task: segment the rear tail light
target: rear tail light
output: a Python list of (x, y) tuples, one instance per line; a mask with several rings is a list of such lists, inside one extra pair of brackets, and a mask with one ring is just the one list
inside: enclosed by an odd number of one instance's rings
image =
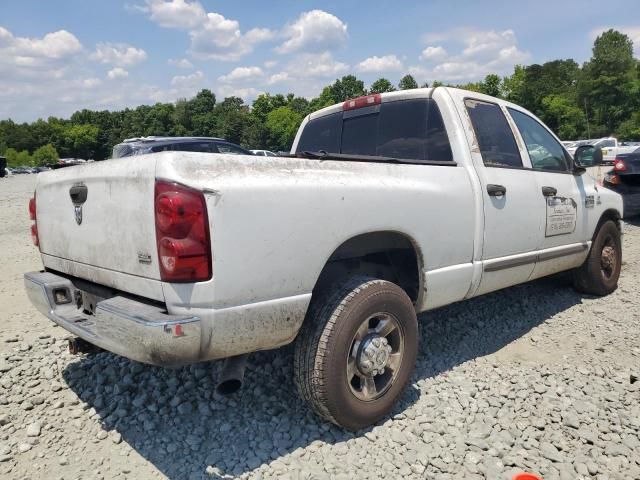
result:
[(32, 224), (31, 227), (31, 234), (32, 240), (35, 246), (39, 246), (39, 240), (37, 226), (36, 224)]
[(626, 171), (627, 167), (623, 159), (617, 158), (614, 161), (614, 170), (620, 172)]
[(36, 202), (35, 193), (33, 197), (29, 200), (29, 211), (30, 219), (34, 221), (36, 220)]
[(210, 238), (209, 233), (207, 212), (205, 198), (203, 193), (180, 184), (164, 181), (156, 181), (155, 192), (155, 214), (157, 245), (161, 279), (168, 282), (189, 282), (204, 281), (210, 279), (212, 275)]
[(31, 235), (34, 245), (39, 247), (39, 241), (37, 225), (36, 201), (35, 192), (34, 195), (29, 201), (29, 205), (28, 207), (30, 219), (34, 222), (31, 226)]
[(345, 101), (343, 104), (343, 111), (347, 111), (365, 107), (380, 104), (381, 102), (381, 94), (372, 94)]

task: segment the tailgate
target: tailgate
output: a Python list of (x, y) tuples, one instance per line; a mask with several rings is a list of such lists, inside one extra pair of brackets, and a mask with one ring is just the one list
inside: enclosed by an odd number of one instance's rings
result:
[(160, 279), (158, 264), (154, 215), (155, 154), (130, 158), (97, 162), (74, 167), (70, 167), (39, 174), (36, 189), (37, 224), (41, 253), (76, 263), (147, 278)]

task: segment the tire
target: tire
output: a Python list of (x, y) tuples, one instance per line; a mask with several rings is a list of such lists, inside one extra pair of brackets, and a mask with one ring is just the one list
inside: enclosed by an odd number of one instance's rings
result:
[(610, 219), (601, 224), (594, 238), (589, 255), (583, 264), (573, 271), (573, 278), (574, 288), (580, 292), (593, 295), (602, 296), (607, 295), (616, 290), (621, 268), (622, 258), (621, 236), (617, 225)]
[(326, 289), (311, 305), (295, 346), (294, 361), (294, 378), (299, 394), (319, 416), (343, 428), (355, 431), (375, 423), (389, 413), (407, 385), (415, 364), (418, 344), (418, 333), (415, 309), (406, 292), (393, 283), (368, 277), (360, 276)]

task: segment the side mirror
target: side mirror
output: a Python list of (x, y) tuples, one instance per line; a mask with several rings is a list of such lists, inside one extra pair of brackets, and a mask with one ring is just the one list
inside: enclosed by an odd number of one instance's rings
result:
[(585, 168), (590, 167), (596, 166), (602, 164), (603, 160), (603, 154), (602, 150), (599, 146), (587, 145), (580, 145), (576, 150), (574, 155), (574, 159), (576, 166)]

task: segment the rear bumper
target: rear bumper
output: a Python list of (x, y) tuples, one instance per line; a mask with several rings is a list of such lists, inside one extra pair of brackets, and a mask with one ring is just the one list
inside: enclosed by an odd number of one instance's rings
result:
[(166, 367), (178, 366), (199, 361), (201, 356), (201, 320), (198, 316), (182, 315), (171, 315), (158, 306), (119, 296), (96, 302), (93, 314), (88, 314), (76, 305), (75, 298), (79, 291), (69, 279), (47, 272), (31, 272), (24, 275), (25, 287), (29, 298), (36, 308), (54, 322), (73, 334), (101, 348), (140, 362)]

